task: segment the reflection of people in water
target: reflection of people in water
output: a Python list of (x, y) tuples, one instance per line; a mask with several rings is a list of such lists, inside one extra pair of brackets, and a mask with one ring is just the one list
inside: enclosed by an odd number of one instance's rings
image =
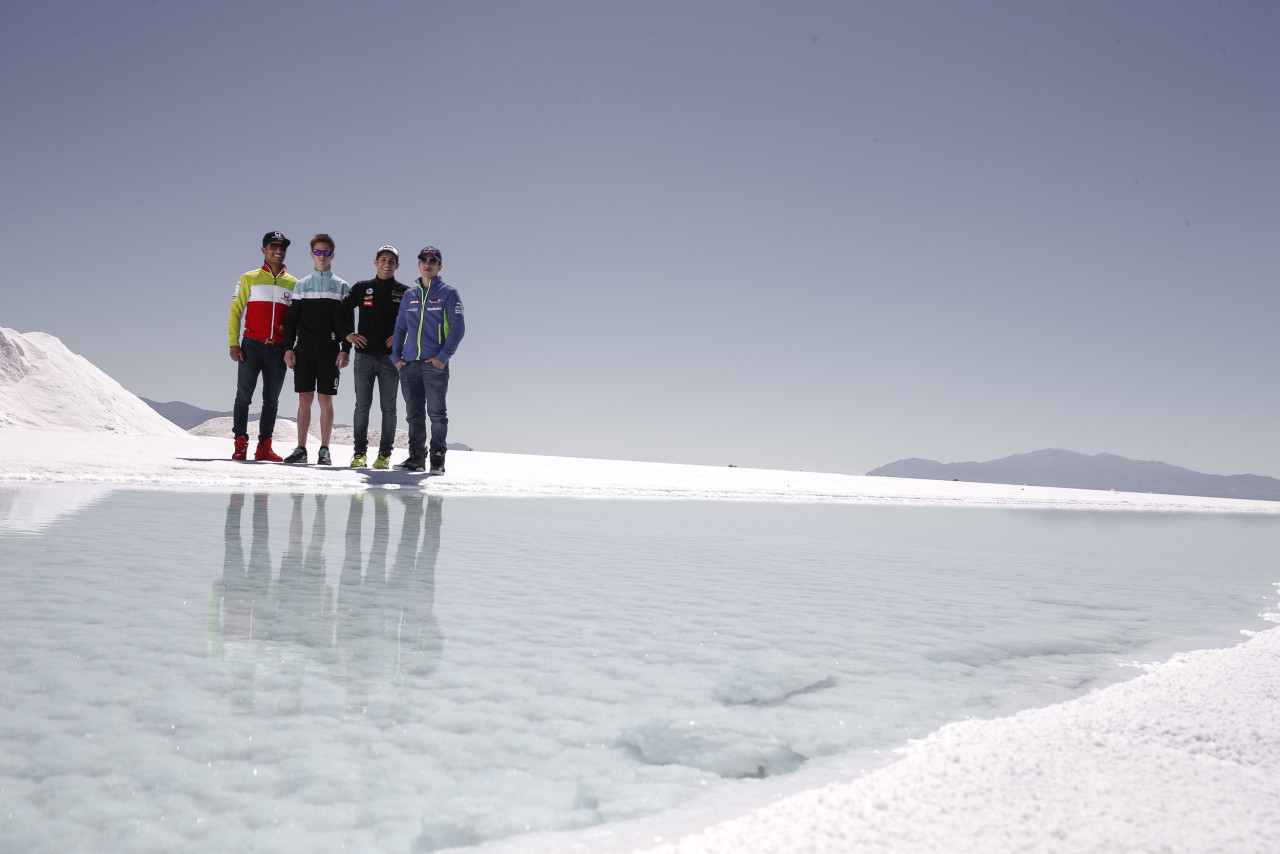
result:
[(406, 506), (397, 556), (387, 580), (387, 585), (397, 616), (395, 636), (398, 653), (396, 679), (401, 680), (406, 676), (423, 676), (435, 671), (441, 652), (442, 638), (434, 613), (435, 568), (439, 550), (443, 499), (439, 496), (424, 496), (421, 492), (400, 492)]
[(314, 495), (315, 505), (310, 541), (304, 554), (303, 547), (303, 494), (293, 494), (288, 545), (282, 558), (274, 598), (276, 608), (270, 632), (273, 640), (290, 642), (314, 648), (327, 647), (331, 643), (333, 599), (332, 587), (326, 584), (326, 570), (324, 550), (326, 495)]
[[(434, 577), (442, 517), (442, 498), (408, 490), (395, 493), (406, 505), (394, 560), (388, 565), (390, 526), (387, 494), (381, 491), (351, 496), (337, 607), (337, 643), (348, 681), (348, 712), (362, 714), (367, 706), (370, 687), (377, 683), (403, 686), (407, 680), (428, 675), (436, 669), (443, 641), (434, 614)], [(366, 503), (372, 503), (374, 520), (372, 543), (365, 563), (361, 537)]]
[[(225, 555), (222, 579), (215, 583), (210, 620), (214, 657), (234, 678), (230, 700), (248, 711), (255, 707), (255, 691), (280, 688), (279, 710), (288, 713), (302, 710), (304, 678), (313, 664), (321, 664), (321, 673), (347, 687), (347, 710), (363, 714), (374, 686), (405, 687), (407, 683), (430, 674), (438, 664), (442, 641), (434, 613), (434, 573), (440, 538), (443, 499), (404, 489), (394, 494), (405, 506), (394, 556), (388, 563), (392, 534), (387, 492), (358, 493), (351, 496), (336, 611), (333, 587), (326, 582), (326, 496), (316, 494), (310, 537), (304, 537), (304, 495), (293, 494), (288, 542), (274, 578), (269, 547), (268, 495), (254, 495), (249, 556), (246, 562), (240, 531), (245, 495), (231, 494), (224, 525)], [(374, 527), (367, 556), (362, 547), (365, 504), (373, 504)]]
[(292, 712), (301, 711), (303, 684), (309, 663), (309, 656), (288, 655), (284, 645), (295, 651), (304, 649), (322, 662), (329, 651), (332, 635), (332, 587), (327, 584), (324, 555), (325, 525), (325, 495), (315, 494), (315, 506), (310, 541), (304, 554), (303, 547), (303, 494), (294, 493), (292, 499), (288, 544), (281, 560), (279, 572), (271, 600), (274, 605), (267, 628), (268, 638), (276, 642), (281, 674), (286, 680), (280, 711)]
[(240, 531), (244, 493), (235, 493), (230, 496), (224, 526), (224, 563), (222, 580), (215, 582), (210, 623), (211, 631), (216, 624), (219, 630), (213, 637), (213, 657), (234, 676), (231, 701), (251, 711), (254, 702), (253, 685), (259, 664), (254, 653), (263, 637), (262, 611), (266, 606), (272, 575), (268, 545), (268, 494), (254, 495), (252, 518), (252, 537), (248, 562), (245, 561)]

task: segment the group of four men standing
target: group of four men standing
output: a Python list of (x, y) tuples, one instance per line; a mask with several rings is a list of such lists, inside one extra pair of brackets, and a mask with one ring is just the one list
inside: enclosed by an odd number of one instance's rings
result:
[[(284, 260), (291, 241), (278, 231), (266, 233), (262, 242), (263, 265), (240, 276), (231, 305), (228, 326), (231, 359), (238, 363), (237, 392), (233, 414), (234, 460), (248, 459), (248, 410), (260, 375), (263, 381), (262, 410), (254, 460), (306, 464), (312, 402), (319, 396), (321, 443), (316, 462), (321, 465), (333, 464), (328, 447), (333, 423), (333, 397), (353, 346), (356, 395), (352, 467), (367, 467), (369, 417), (375, 382), (379, 391), (381, 434), (373, 469), (389, 469), (397, 423), (396, 390), (404, 392), (410, 456), (396, 467), (421, 472), (429, 462), (431, 473), (444, 473), (448, 419), (446, 407), (450, 360), (466, 330), (459, 293), (441, 278), (442, 253), (430, 245), (417, 254), (421, 276), (410, 286), (396, 280), (399, 252), (391, 245), (380, 246), (375, 256), (376, 277), (350, 285), (331, 271), (336, 242), (326, 233), (315, 234), (310, 243), (315, 270), (300, 281), (286, 271)], [(299, 394), (298, 447), (283, 460), (270, 446), (286, 369), (293, 369), (295, 391)]]

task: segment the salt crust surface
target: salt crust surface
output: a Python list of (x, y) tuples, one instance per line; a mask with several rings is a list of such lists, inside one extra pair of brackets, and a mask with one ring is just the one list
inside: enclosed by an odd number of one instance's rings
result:
[[(699, 500), (786, 501), (1120, 510), (1280, 514), (1280, 502), (859, 476), (852, 475), (507, 454), (477, 451), (454, 451), (449, 454), (446, 477), (428, 479), (398, 471), (352, 470), (341, 465), (352, 454), (349, 446), (333, 445), (336, 466), (326, 467), (231, 461), (232, 440), (182, 434), (144, 437), (84, 431), (80, 434), (0, 427), (0, 482), (109, 484), (139, 488), (283, 491), (300, 489), (341, 493), (386, 486), (420, 485), (433, 495), (554, 496)], [(397, 450), (391, 458), (398, 463), (406, 454)]]
[(902, 760), (851, 783), (806, 792), (675, 843), (651, 848), (655, 852), (904, 852), (911, 851), (986, 852), (1275, 852), (1280, 848), (1280, 633), (1272, 629), (1235, 648), (1186, 654), (1144, 676), (1053, 707), (1026, 711), (1007, 719), (954, 723), (905, 749)]

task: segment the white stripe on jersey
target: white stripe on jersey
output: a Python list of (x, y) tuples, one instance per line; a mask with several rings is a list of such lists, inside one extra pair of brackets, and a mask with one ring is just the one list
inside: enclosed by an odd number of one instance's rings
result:
[(294, 296), (289, 289), (273, 284), (259, 284), (250, 286), (249, 295), (249, 301), (264, 302), (273, 302), (288, 305)]

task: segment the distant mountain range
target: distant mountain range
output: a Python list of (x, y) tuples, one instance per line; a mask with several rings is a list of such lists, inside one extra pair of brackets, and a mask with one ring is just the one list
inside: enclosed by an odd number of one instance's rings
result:
[(1201, 473), (1161, 462), (1132, 460), (1112, 454), (1087, 455), (1060, 449), (1047, 449), (985, 462), (944, 463), (916, 458), (900, 460), (868, 472), (868, 476), (879, 476), (1108, 490), (1179, 495), (1266, 500), (1280, 500), (1280, 479), (1249, 474), (1224, 476)]

